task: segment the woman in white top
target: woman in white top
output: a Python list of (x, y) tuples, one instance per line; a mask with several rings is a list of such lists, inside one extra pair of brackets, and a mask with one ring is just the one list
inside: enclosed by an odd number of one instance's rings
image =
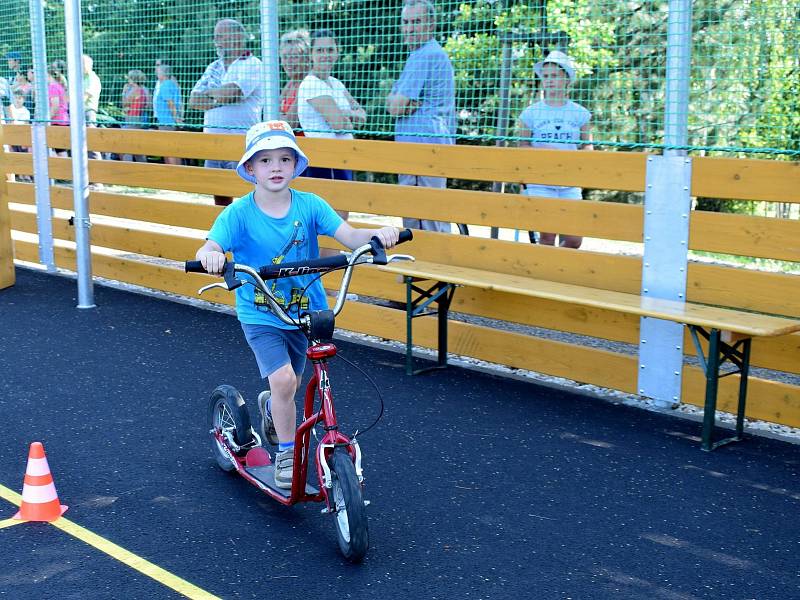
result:
[[(330, 75), (339, 57), (338, 45), (334, 34), (328, 30), (316, 30), (311, 35), (311, 55), (312, 67), (310, 73), (304, 78), (297, 91), (297, 110), (300, 126), (307, 137), (314, 137), (344, 139), (353, 139), (352, 133), (344, 133), (336, 130), (351, 130), (366, 122), (366, 113), (338, 79)], [(348, 170), (316, 167), (309, 167), (304, 175), (310, 177), (344, 180), (352, 180), (352, 172)], [(346, 211), (336, 211), (346, 220), (349, 215)]]
[[(525, 108), (517, 122), (517, 136), (526, 140), (518, 142), (520, 147), (572, 150), (593, 150), (590, 126), (591, 113), (585, 108), (569, 99), (569, 90), (575, 79), (575, 69), (571, 59), (561, 51), (552, 51), (541, 61), (534, 65), (534, 70), (541, 83), (542, 99)], [(580, 200), (583, 192), (580, 188), (527, 183), (523, 193), (530, 196)], [(581, 236), (540, 232), (539, 243), (554, 246), (556, 235), (560, 238), (560, 247), (579, 248), (582, 242)], [(534, 232), (530, 232), (532, 242)]]

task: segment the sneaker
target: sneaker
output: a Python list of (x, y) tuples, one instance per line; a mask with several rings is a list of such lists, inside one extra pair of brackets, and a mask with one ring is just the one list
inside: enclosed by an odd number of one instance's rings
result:
[(267, 442), (272, 445), (277, 445), (279, 441), (269, 409), (269, 400), (271, 393), (268, 389), (259, 394), (257, 401), (261, 418), (261, 427), (260, 434), (263, 442)]
[(274, 475), (276, 487), (283, 489), (290, 489), (292, 484), (293, 466), (293, 460), (294, 448), (285, 451), (276, 453), (275, 460)]

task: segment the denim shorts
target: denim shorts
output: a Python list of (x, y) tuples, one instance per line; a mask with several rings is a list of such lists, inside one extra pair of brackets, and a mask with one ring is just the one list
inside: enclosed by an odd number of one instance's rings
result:
[(204, 163), (205, 168), (230, 169), (236, 169), (239, 161), (214, 160), (206, 159)]
[(315, 167), (309, 166), (300, 176), (315, 178), (349, 181), (353, 181), (353, 175), (351, 170), (347, 170), (330, 168)]
[(300, 330), (285, 330), (269, 325), (258, 325), (241, 323), (245, 337), (255, 356), (259, 369), (262, 378), (267, 378), (278, 369), (290, 363), (296, 375), (303, 375), (306, 361), (306, 351), (308, 347), (308, 340)]
[(535, 184), (527, 184), (522, 192), (524, 195), (531, 196), (577, 200), (582, 200), (582, 191), (580, 187), (551, 186)]

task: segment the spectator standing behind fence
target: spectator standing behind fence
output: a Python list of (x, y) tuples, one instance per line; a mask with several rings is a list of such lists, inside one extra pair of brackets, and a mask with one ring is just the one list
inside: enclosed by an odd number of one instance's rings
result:
[[(52, 125), (59, 126), (69, 126), (69, 121), (67, 87), (66, 80), (58, 68), (55, 64), (51, 64), (48, 68), (48, 96), (50, 112), (50, 121)], [(68, 152), (64, 149), (53, 148), (53, 150), (57, 156), (66, 157)]]
[[(300, 85), (311, 69), (311, 41), (308, 31), (301, 29), (288, 32), (281, 36), (279, 47), (280, 61), (288, 80), (280, 92), (280, 111), (282, 119), (287, 122), (296, 130), (300, 128), (297, 106), (297, 92)], [(303, 132), (295, 131), (296, 135), (302, 136)]]
[(18, 73), (24, 72), (22, 65), (22, 56), (20, 52), (16, 51), (10, 51), (5, 56), (7, 63), (7, 73), (5, 76), (8, 81), (13, 82)]
[[(10, 122), (14, 124), (30, 125), (31, 114), (25, 105), (25, 95), (19, 91), (12, 92), (12, 104), (10, 108)], [(22, 146), (15, 145), (10, 147), (13, 152), (30, 152), (30, 148)], [(25, 182), (31, 182), (32, 178), (27, 175), (18, 175), (15, 179)]]
[(20, 91), (12, 91), (12, 103), (10, 112), (11, 122), (14, 124), (30, 124), (31, 114), (25, 105), (25, 95)]
[(23, 95), (24, 103), (25, 107), (32, 113), (34, 109), (33, 88), (29, 75), (31, 70), (18, 73), (12, 87), (12, 93), (19, 93)]
[(67, 94), (69, 94), (69, 85), (67, 76), (68, 70), (66, 61), (62, 59), (55, 59), (51, 64), (52, 67), (59, 76), (59, 81), (63, 82), (63, 85)]
[(11, 90), (15, 83), (18, 74), (23, 71), (21, 63), (22, 57), (21, 53), (16, 51), (10, 51), (5, 56), (7, 63), (7, 71), (2, 77), (4, 81), (2, 89), (2, 95), (0, 95), (0, 103), (2, 104), (3, 118), (9, 122), (11, 118), (12, 94)]
[(0, 77), (0, 123), (8, 122), (11, 119), (10, 110), (12, 94), (12, 88), (10, 83), (6, 77)]
[[(11, 121), (10, 102), (11, 104), (11, 86), (6, 77), (0, 77), (0, 125), (4, 124)], [(5, 176), (6, 181), (15, 181), (15, 175), (12, 173), (6, 173)], [(8, 152), (12, 149), (7, 145), (3, 145), (1, 150)]]
[[(401, 13), (401, 31), (404, 42), (410, 52), (399, 79), (395, 83), (386, 101), (386, 110), (396, 118), (395, 129), (395, 140), (401, 142), (445, 144), (452, 146), (456, 130), (453, 68), (445, 51), (434, 38), (436, 18), (435, 9), (432, 3), (427, 0), (406, 0)], [(400, 185), (440, 188), (446, 188), (446, 178), (400, 174), (398, 179)], [(405, 227), (450, 233), (450, 223), (416, 218), (402, 218)]]
[[(180, 88), (172, 74), (171, 67), (163, 62), (156, 66), (156, 75), (158, 80), (156, 84), (153, 96), (154, 115), (158, 130), (175, 131), (178, 125), (183, 123)], [(164, 157), (165, 164), (178, 165), (182, 164), (181, 158), (175, 157)]]
[[(366, 122), (366, 113), (338, 79), (330, 75), (339, 57), (337, 39), (330, 30), (316, 30), (311, 37), (311, 71), (300, 84), (297, 94), (297, 109), (300, 125), (306, 136), (310, 138), (353, 139), (353, 134), (335, 130), (350, 130)], [(304, 174), (308, 177), (352, 181), (352, 170), (318, 167), (309, 167)], [(348, 211), (336, 211), (345, 221), (349, 216)]]
[[(222, 19), (215, 26), (213, 36), (214, 44), (219, 58), (209, 65), (190, 93), (189, 108), (204, 111), (204, 132), (211, 133), (238, 134), (245, 133), (253, 125), (259, 121), (263, 103), (261, 61), (252, 55), (246, 48), (247, 33), (243, 25), (234, 19)], [(218, 160), (205, 160), (205, 168), (235, 169), (238, 161)], [(224, 206), (232, 203), (232, 197), (214, 195), (215, 204)]]
[[(519, 147), (526, 147), (565, 150), (593, 150), (590, 127), (591, 113), (585, 108), (569, 99), (569, 90), (576, 77), (573, 61), (562, 51), (552, 51), (541, 61), (534, 65), (534, 72), (539, 79), (542, 95), (541, 99), (523, 110), (517, 122), (517, 137), (527, 139), (518, 143)], [(523, 195), (578, 200), (582, 200), (582, 190), (578, 187), (526, 184)], [(559, 235), (559, 246), (578, 249), (583, 241), (580, 236), (540, 232), (539, 243), (552, 246)], [(531, 241), (535, 241), (530, 231)]]
[[(122, 92), (122, 104), (125, 115), (125, 123), (121, 128), (126, 129), (132, 129), (143, 128), (149, 124), (149, 113), (151, 106), (151, 94), (145, 85), (146, 79), (145, 73), (138, 69), (128, 71), (127, 80)], [(146, 156), (140, 155), (122, 154), (122, 160), (140, 162), (146, 162)]]
[[(99, 101), (102, 88), (101, 80), (93, 69), (93, 58), (85, 54), (82, 56), (83, 72), (84, 102), (84, 106), (86, 127), (91, 128), (97, 128), (97, 115), (99, 108)], [(102, 159), (99, 151), (88, 150), (88, 158), (98, 160)]]

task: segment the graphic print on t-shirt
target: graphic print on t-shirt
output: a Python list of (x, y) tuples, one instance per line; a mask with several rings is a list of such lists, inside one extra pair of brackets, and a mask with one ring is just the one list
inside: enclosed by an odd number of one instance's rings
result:
[(565, 119), (563, 116), (550, 119), (545, 119), (537, 123), (537, 127), (532, 137), (538, 141), (578, 141), (580, 138), (580, 129), (581, 125), (577, 119)]
[(591, 114), (587, 109), (576, 103), (569, 101), (561, 106), (552, 106), (541, 100), (527, 107), (520, 116), (520, 120), (530, 132), (530, 143), (535, 148), (570, 150), (576, 150), (582, 143), (582, 129), (591, 119)]
[[(292, 286), (287, 289), (286, 285), (278, 287), (281, 282), (286, 283), (286, 279), (276, 279), (272, 281), (271, 292), (281, 306), (288, 312), (294, 306), (298, 312), (309, 308), (309, 300), (307, 296), (300, 296), (304, 288)], [(290, 237), (283, 246), (279, 254), (272, 259), (272, 264), (282, 264), (289, 254), (293, 254), (293, 260), (300, 260), (305, 256), (303, 250), (306, 244), (305, 231), (300, 220), (295, 220), (293, 224), (294, 228)], [(264, 293), (255, 288), (254, 301), (255, 308), (260, 311), (271, 312), (267, 299)]]

